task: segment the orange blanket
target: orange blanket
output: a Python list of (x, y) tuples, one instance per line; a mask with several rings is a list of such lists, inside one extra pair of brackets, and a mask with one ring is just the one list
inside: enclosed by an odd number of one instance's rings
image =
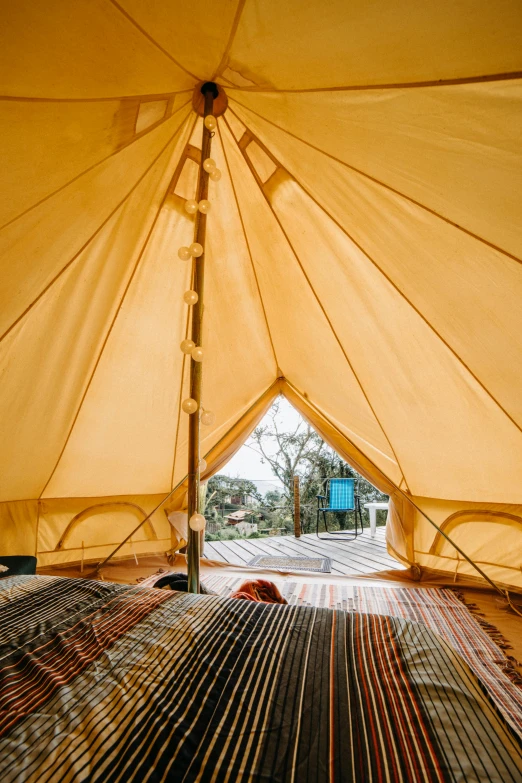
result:
[(257, 602), (287, 604), (286, 600), (281, 594), (275, 584), (269, 581), (260, 579), (254, 581), (248, 580), (242, 583), (237, 591), (233, 592), (229, 597)]

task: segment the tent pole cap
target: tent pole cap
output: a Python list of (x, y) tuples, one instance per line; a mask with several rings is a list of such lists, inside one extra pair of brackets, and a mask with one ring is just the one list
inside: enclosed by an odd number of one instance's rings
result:
[(213, 82), (205, 82), (201, 81), (195, 86), (192, 101), (193, 108), (198, 116), (204, 117), (205, 94), (211, 92), (214, 99), (213, 104), (213, 115), (216, 117), (223, 115), (228, 105), (228, 99), (222, 86)]

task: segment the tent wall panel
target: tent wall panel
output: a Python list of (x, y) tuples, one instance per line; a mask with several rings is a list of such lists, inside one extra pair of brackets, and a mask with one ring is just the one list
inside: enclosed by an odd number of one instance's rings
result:
[(519, 117), (522, 94), (522, 79), (512, 81), (379, 91), (313, 92), (304, 94), (252, 93), (229, 90), (230, 98), (334, 158), (362, 172), (509, 253), (522, 258), (522, 229), (518, 220), (522, 173), (519, 152)]
[(38, 500), (23, 500), (11, 502), (0, 503), (0, 554), (4, 556), (17, 555), (28, 555), (33, 556), (37, 554), (38, 507)]
[[(347, 3), (343, 0), (330, 0), (319, 8), (313, 3), (302, 4), (301, 0), (252, 0), (246, 3), (230, 53), (227, 70), (223, 74), (231, 83), (246, 87), (267, 87), (279, 90), (298, 90), (357, 85), (451, 79), (520, 70), (522, 36), (517, 4), (508, 0), (500, 0), (493, 5), (486, 0), (465, 0), (456, 7), (450, 0), (422, 5), (412, 0), (393, 0), (384, 4), (370, 5), (363, 0)], [(483, 46), (477, 50), (477, 41)]]
[[(50, 498), (40, 502), (38, 530), (38, 563), (42, 566), (80, 561), (83, 553), (85, 560), (100, 560), (109, 555), (118, 544), (159, 504), (163, 497), (158, 495), (129, 495), (82, 498)], [(171, 527), (163, 510), (159, 510), (152, 515), (149, 526), (144, 525), (120, 552), (119, 556), (131, 556), (135, 554), (162, 553), (171, 548)], [(79, 516), (78, 523), (60, 544), (69, 526)]]

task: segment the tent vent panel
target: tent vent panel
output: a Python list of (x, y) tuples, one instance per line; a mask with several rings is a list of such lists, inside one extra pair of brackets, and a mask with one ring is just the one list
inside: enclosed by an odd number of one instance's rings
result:
[(169, 101), (165, 100), (153, 101), (146, 101), (139, 105), (135, 128), (135, 133), (138, 134), (163, 120), (167, 111)]

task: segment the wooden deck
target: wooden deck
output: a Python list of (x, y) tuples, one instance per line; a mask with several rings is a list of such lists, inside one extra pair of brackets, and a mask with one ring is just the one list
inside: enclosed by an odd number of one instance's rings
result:
[(306, 534), (297, 539), (293, 536), (273, 536), (260, 539), (238, 539), (226, 541), (206, 541), (204, 552), (205, 558), (236, 565), (247, 565), (257, 555), (308, 557), (326, 556), (332, 560), (332, 574), (341, 575), (350, 575), (365, 574), (385, 570), (404, 570), (404, 567), (387, 553), (385, 539), (385, 525), (377, 528), (376, 537), (371, 540), (369, 528), (365, 528), (363, 534), (353, 541), (330, 541), (320, 540), (313, 534)]

